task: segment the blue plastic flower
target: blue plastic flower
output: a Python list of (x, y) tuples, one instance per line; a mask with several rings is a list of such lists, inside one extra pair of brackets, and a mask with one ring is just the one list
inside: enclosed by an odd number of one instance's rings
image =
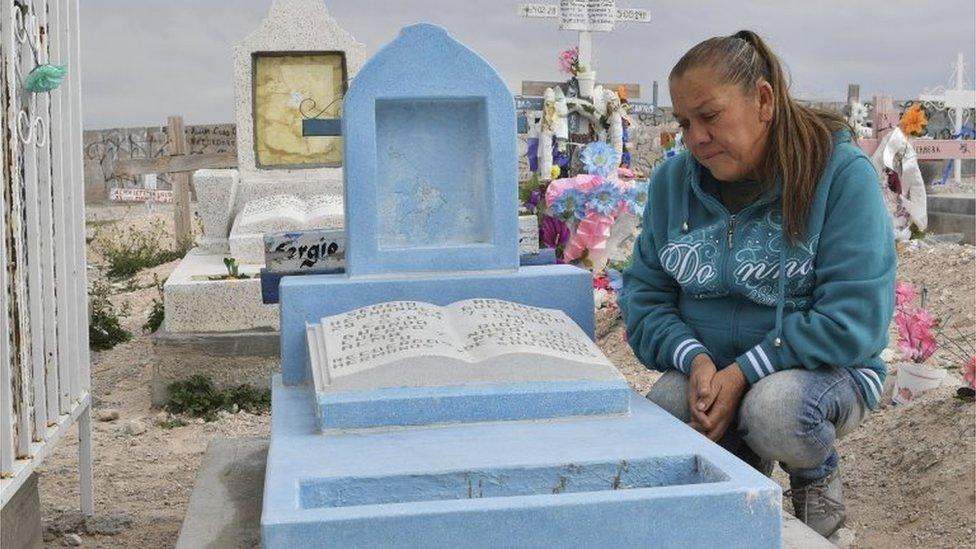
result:
[(614, 183), (606, 181), (590, 191), (587, 197), (587, 207), (591, 210), (606, 216), (610, 216), (615, 212), (622, 198), (621, 192)]
[(581, 219), (585, 218), (586, 195), (576, 189), (567, 189), (553, 202), (552, 207), (553, 212), (564, 219), (568, 220), (574, 217)]
[(623, 285), (622, 274), (617, 270), (609, 267), (606, 271), (607, 277), (609, 280), (609, 285), (613, 290), (618, 292), (621, 290)]
[(636, 215), (642, 215), (647, 202), (649, 180), (636, 180), (625, 194), (625, 200), (630, 211)]
[(581, 160), (589, 173), (606, 177), (615, 172), (620, 162), (620, 155), (610, 144), (600, 141), (589, 143), (583, 150), (581, 156)]

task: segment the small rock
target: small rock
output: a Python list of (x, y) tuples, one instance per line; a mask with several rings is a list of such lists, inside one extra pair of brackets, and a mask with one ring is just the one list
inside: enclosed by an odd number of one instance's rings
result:
[(154, 416), (154, 423), (160, 425), (166, 423), (169, 419), (169, 415), (166, 411), (161, 411)]
[(230, 411), (233, 414), (237, 414), (240, 410), (239, 405), (235, 403), (233, 404), (232, 405)]
[(119, 410), (114, 408), (104, 408), (106, 409), (101, 409), (96, 412), (96, 417), (98, 421), (104, 422), (108, 422), (117, 420), (120, 416)]
[(82, 542), (80, 536), (74, 533), (68, 533), (63, 536), (64, 544), (71, 546), (80, 546)]
[(137, 419), (133, 419), (125, 423), (123, 429), (125, 433), (133, 436), (137, 436), (142, 434), (146, 432), (147, 428), (144, 423)]
[(226, 410), (219, 410), (217, 414), (220, 419), (225, 419), (230, 418), (233, 414), (230, 412)]
[(841, 528), (831, 535), (829, 539), (834, 545), (842, 549), (847, 549), (853, 546), (855, 541), (855, 534), (854, 530), (844, 527), (846, 528)]
[(206, 421), (202, 418), (199, 417), (194, 420), (195, 425), (196, 424), (200, 424), (201, 425), (206, 423)]

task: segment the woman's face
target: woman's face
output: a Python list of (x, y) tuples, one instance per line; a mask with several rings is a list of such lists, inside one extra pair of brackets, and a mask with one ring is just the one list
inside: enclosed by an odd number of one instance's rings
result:
[(670, 80), (670, 89), (674, 116), (682, 127), (684, 144), (699, 162), (707, 168), (715, 178), (721, 181), (755, 180), (757, 170), (766, 152), (768, 131), (773, 110), (772, 87), (762, 79), (750, 94), (738, 84), (720, 84), (711, 67), (695, 67)]

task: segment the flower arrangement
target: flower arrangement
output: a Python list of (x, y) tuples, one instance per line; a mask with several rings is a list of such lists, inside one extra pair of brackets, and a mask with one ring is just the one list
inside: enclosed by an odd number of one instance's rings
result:
[(619, 170), (620, 155), (609, 144), (597, 141), (586, 146), (580, 157), (588, 173), (552, 181), (546, 188), (545, 195), (546, 216), (540, 229), (543, 244), (557, 243), (557, 253), (563, 261), (579, 263), (595, 272), (602, 271), (608, 259), (608, 244), (616, 221), (623, 216), (641, 216), (647, 199), (647, 181), (632, 180), (629, 170)]
[(927, 117), (920, 103), (913, 103), (905, 112), (901, 118), (899, 126), (904, 133), (909, 136), (920, 136), (924, 134), (927, 126)]
[(921, 307), (913, 307), (912, 304), (916, 296), (915, 290), (910, 284), (903, 282), (896, 282), (896, 307), (895, 320), (898, 330), (898, 344), (900, 349), (905, 357), (915, 363), (922, 363), (929, 359), (938, 347), (932, 328), (935, 324), (935, 320), (927, 310)]
[(586, 69), (579, 64), (579, 52), (578, 47), (571, 47), (559, 53), (558, 60), (560, 71), (568, 74), (573, 77), (575, 77)]

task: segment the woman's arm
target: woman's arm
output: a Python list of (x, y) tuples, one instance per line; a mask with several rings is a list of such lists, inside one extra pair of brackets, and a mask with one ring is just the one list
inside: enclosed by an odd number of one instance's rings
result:
[(654, 231), (667, 231), (667, 191), (670, 183), (667, 177), (668, 172), (681, 172), (670, 162), (655, 172), (650, 185), (648, 203), (644, 213), (643, 228), (636, 242), (631, 265), (623, 274), (623, 287), (620, 303), (627, 330), (628, 341), (638, 359), (647, 367), (662, 371), (669, 369), (676, 369), (686, 374), (690, 374), (693, 358), (708, 351), (699, 343), (691, 329), (680, 318), (677, 305), (680, 286), (661, 266), (654, 238)]

